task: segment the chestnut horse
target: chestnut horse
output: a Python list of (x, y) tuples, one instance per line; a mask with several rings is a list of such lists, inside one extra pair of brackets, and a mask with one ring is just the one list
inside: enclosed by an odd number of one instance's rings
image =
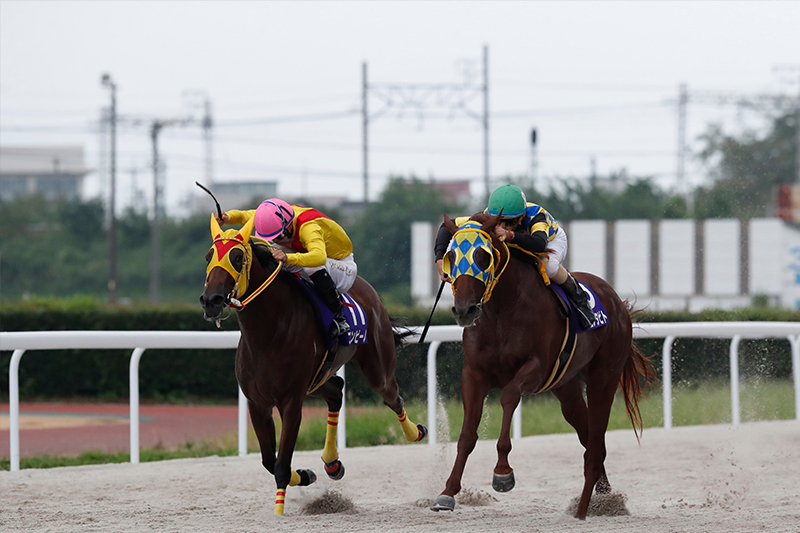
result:
[[(536, 266), (511, 254), (508, 246), (492, 233), (500, 218), (479, 213), (459, 228), (445, 215), (445, 225), (454, 235), (453, 243), (461, 245), (459, 258), (470, 262), (469, 269), (458, 268), (451, 276), (454, 294), (453, 315), (463, 328), (463, 348), (462, 395), (464, 419), (457, 447), (457, 457), (444, 491), (432, 506), (432, 510), (453, 510), (467, 459), (476, 444), (484, 400), (491, 389), (500, 388), (503, 413), (501, 432), (497, 444), (498, 460), (494, 469), (493, 486), (499, 492), (511, 490), (516, 482), (507, 458), (511, 450), (510, 428), (513, 412), (523, 397), (550, 389), (560, 402), (563, 416), (575, 430), (584, 449), (584, 484), (575, 518), (585, 519), (593, 489), (605, 494), (611, 490), (604, 468), (606, 454), (605, 434), (616, 389), (621, 387), (628, 415), (638, 436), (643, 426), (637, 402), (643, 393), (638, 376), (644, 376), (645, 384), (655, 377), (651, 363), (640, 352), (632, 340), (631, 305), (621, 300), (609, 284), (592, 274), (574, 273), (575, 278), (593, 289), (607, 312), (608, 321), (606, 325), (577, 334), (571, 360), (566, 368), (558, 367), (560, 353), (566, 343), (568, 325), (555, 292), (546, 285)], [(449, 267), (456, 261), (452, 244), (444, 263)], [(555, 378), (557, 367), (561, 376)]]
[[(336, 429), (343, 396), (344, 379), (333, 374), (348, 361), (362, 373), (370, 385), (397, 415), (407, 441), (419, 441), (427, 434), (426, 426), (413, 424), (406, 415), (395, 376), (397, 350), (404, 335), (396, 331), (377, 293), (359, 276), (348, 294), (361, 305), (368, 318), (367, 343), (340, 347), (331, 365), (321, 372), (329, 344), (323, 333), (311, 302), (292, 274), (281, 270), (281, 264), (272, 257), (270, 243), (251, 236), (254, 217), (242, 229), (223, 232), (212, 214), (211, 231), (214, 241), (206, 257), (208, 263), (205, 290), (200, 298), (206, 320), (218, 322), (226, 305), (236, 308), (241, 334), (235, 358), (235, 372), (240, 387), (247, 399), (251, 421), (260, 445), (263, 466), (275, 477), (277, 488), (274, 514), (283, 515), (286, 486), (309, 485), (317, 479), (311, 470), (292, 470), (291, 462), (301, 422), (303, 401), (309, 395), (323, 398), (328, 406), (328, 424), (322, 457), (326, 472), (333, 479), (340, 479), (345, 473), (336, 448)], [(276, 433), (272, 414), (276, 407), (282, 420), (279, 450), (276, 457)]]

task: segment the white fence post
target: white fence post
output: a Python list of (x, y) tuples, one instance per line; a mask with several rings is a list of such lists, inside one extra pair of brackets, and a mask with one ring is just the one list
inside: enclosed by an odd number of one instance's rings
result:
[(437, 397), (438, 386), (437, 375), (437, 352), (441, 342), (439, 341), (431, 341), (427, 353), (427, 404), (428, 414), (427, 418), (428, 424), (428, 441), (429, 445), (435, 445), (437, 441), (437, 410), (438, 406)]
[(731, 397), (732, 425), (740, 425), (740, 406), (739, 383), (738, 348), (741, 339), (741, 335), (734, 335), (731, 341), (729, 354), (730, 360)]
[(337, 449), (342, 450), (346, 449), (346, 413), (345, 406), (346, 398), (345, 391), (346, 393), (345, 366), (341, 366), (337, 372), (336, 375), (342, 378), (345, 383), (342, 390), (342, 403), (338, 418), (337, 433)]
[(664, 428), (668, 429), (672, 427), (672, 384), (671, 361), (671, 351), (675, 338), (674, 336), (667, 336), (664, 341), (662, 347), (662, 379), (663, 401), (663, 408)]
[(12, 355), (9, 366), (9, 397), (10, 439), (10, 471), (18, 471), (20, 468), (20, 452), (19, 429), (19, 384), (18, 373), (20, 360), (25, 351), (24, 349), (15, 349)]
[(139, 387), (138, 372), (140, 359), (145, 350), (144, 348), (135, 348), (130, 359), (129, 370), (129, 400), (130, 447), (130, 462), (137, 465), (140, 461), (140, 448), (139, 431), (140, 427), (139, 404)]
[(246, 456), (248, 452), (247, 433), (248, 426), (247, 423), (247, 400), (243, 392), (240, 387), (237, 387), (238, 391), (238, 417), (238, 456)]

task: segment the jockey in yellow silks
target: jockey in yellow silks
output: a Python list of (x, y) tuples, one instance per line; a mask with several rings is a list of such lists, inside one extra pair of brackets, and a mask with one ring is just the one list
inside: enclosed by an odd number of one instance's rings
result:
[[(523, 192), (514, 185), (507, 184), (499, 187), (491, 194), (486, 211), (489, 215), (495, 216), (502, 211), (501, 219), (493, 231), (502, 241), (513, 244), (524, 250), (533, 254), (547, 253), (548, 259), (545, 265), (545, 271), (548, 277), (560, 285), (575, 308), (582, 328), (589, 329), (594, 322), (594, 315), (588, 303), (588, 297), (572, 276), (561, 263), (566, 256), (568, 245), (566, 232), (560, 228), (556, 219), (541, 206), (527, 201)], [(436, 264), (441, 281), (451, 281), (447, 273), (443, 271), (442, 262), (453, 235), (448, 230), (443, 223), (438, 232), (434, 248)], [(470, 217), (460, 217), (455, 219), (456, 226), (462, 226)]]
[(351, 288), (357, 276), (357, 266), (354, 260), (352, 243), (343, 228), (337, 223), (316, 209), (291, 204), (276, 198), (263, 201), (256, 210), (233, 210), (223, 213), (219, 224), (244, 224), (255, 216), (255, 235), (276, 245), (272, 252), (275, 259), (281, 262), (286, 270), (300, 274), (305, 280), (310, 280), (322, 300), (334, 313), (334, 322), (330, 334), (335, 338), (345, 333), (350, 328), (344, 317), (340, 294)]

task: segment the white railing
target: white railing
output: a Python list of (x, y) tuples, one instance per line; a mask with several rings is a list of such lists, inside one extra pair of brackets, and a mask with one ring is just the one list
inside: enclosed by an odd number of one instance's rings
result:
[[(10, 465), (12, 471), (19, 470), (19, 369), (20, 359), (26, 350), (83, 349), (132, 349), (129, 372), (130, 394), (130, 431), (131, 463), (139, 463), (139, 391), (138, 382), (139, 360), (146, 349), (234, 349), (238, 344), (239, 332), (132, 331), (53, 331), (49, 332), (0, 332), (0, 351), (13, 351), (9, 368)], [(796, 418), (800, 421), (800, 323), (756, 322), (700, 322), (696, 323), (655, 323), (642, 325), (634, 329), (635, 338), (663, 338), (663, 369), (664, 427), (672, 427), (671, 348), (676, 337), (731, 338), (730, 359), (732, 410), (732, 423), (740, 423), (738, 357), (738, 346), (741, 338), (788, 338), (791, 344)], [(427, 370), (428, 384), (427, 389), (429, 444), (437, 443), (436, 426), (437, 394), (436, 355), (441, 342), (457, 342), (461, 340), (462, 329), (457, 326), (434, 326), (429, 329), (426, 339), (429, 343)], [(247, 454), (247, 404), (243, 393), (239, 389), (238, 418), (238, 454)], [(343, 450), (346, 446), (345, 406), (343, 402), (337, 435), (338, 447)], [(521, 412), (518, 406), (513, 417), (513, 437), (521, 437)], [(410, 343), (418, 340), (420, 331), (417, 327), (415, 336), (409, 337)], [(344, 367), (338, 373), (344, 378)]]

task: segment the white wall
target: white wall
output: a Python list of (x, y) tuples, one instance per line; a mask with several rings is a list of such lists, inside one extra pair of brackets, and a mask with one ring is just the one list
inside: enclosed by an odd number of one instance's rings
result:
[(750, 293), (756, 295), (780, 294), (782, 285), (784, 281), (782, 275), (785, 265), (784, 223), (779, 219), (754, 219), (750, 221), (750, 245), (748, 254), (750, 267), (749, 282)]
[(640, 297), (651, 293), (650, 273), (651, 255), (650, 251), (651, 223), (647, 220), (627, 220), (615, 222), (615, 236), (614, 263), (615, 270), (614, 279), (615, 288), (622, 298)]
[(739, 275), (740, 271), (740, 221), (733, 219), (705, 220), (703, 257), (704, 263), (704, 276), (705, 294), (710, 296), (729, 295), (736, 295), (740, 293)]
[(413, 222), (411, 228), (411, 296), (415, 299), (424, 298), (430, 295), (434, 291), (433, 284), (433, 278), (431, 274), (431, 266), (434, 262), (434, 256), (433, 249), (434, 247), (433, 224), (429, 222)]
[(659, 269), (659, 284), (660, 294), (666, 296), (689, 296), (694, 293), (695, 277), (695, 222), (691, 220), (677, 219), (661, 221), (659, 229), (659, 248), (660, 252)]
[(570, 271), (589, 272), (602, 278), (606, 278), (606, 221), (574, 221), (570, 223), (567, 236), (569, 245), (568, 254)]

